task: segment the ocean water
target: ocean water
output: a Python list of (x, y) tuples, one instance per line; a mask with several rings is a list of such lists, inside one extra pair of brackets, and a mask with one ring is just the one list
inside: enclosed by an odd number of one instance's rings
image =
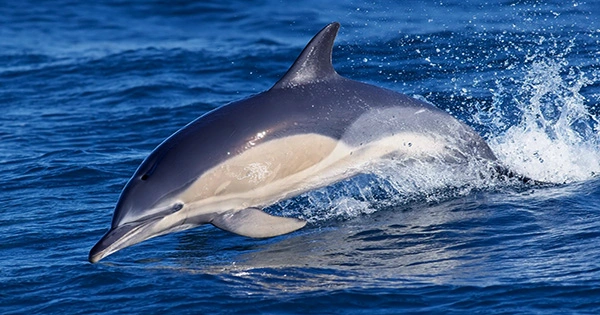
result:
[[(3, 1), (0, 11), (0, 250), (0, 314), (209, 314), (347, 314), (600, 313), (600, 4), (595, 1), (403, 1), (383, 3), (368, 1), (305, 1), (297, 3), (272, 0), (220, 2), (152, 1)], [(120, 251), (97, 264), (87, 263), (88, 251), (108, 229), (118, 194), (141, 161), (166, 137), (207, 111), (269, 88), (287, 69), (314, 34), (332, 20), (342, 24), (333, 55), (335, 68), (344, 76), (401, 92), (431, 102), (469, 124), (484, 137), (503, 163), (515, 171), (551, 185), (535, 186), (473, 176), (474, 170), (437, 166), (380, 165), (364, 175), (273, 205), (267, 211), (306, 218), (310, 224), (298, 232), (266, 240), (247, 239), (207, 226), (156, 238)]]

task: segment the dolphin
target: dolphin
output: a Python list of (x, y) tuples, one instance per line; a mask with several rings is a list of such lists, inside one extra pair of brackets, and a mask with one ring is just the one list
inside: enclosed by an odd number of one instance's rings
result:
[(266, 214), (262, 208), (317, 188), (324, 187), (359, 174), (371, 163), (385, 159), (424, 160), (443, 163), (464, 163), (472, 159), (494, 163), (498, 160), (482, 138), (471, 128), (435, 106), (396, 92), (342, 77), (333, 69), (332, 50), (340, 24), (335, 22), (326, 26), (310, 41), (284, 76), (269, 90), (220, 107), (201, 116), (167, 138), (142, 162), (122, 191), (115, 208), (110, 229), (89, 252), (89, 262), (94, 263), (117, 251), (153, 237), (208, 224), (239, 235), (254, 238), (266, 238), (293, 232), (305, 226), (305, 220)]

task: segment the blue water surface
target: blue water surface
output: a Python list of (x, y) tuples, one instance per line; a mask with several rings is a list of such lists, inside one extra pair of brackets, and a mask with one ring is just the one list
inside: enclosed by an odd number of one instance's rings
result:
[[(401, 1), (384, 3), (371, 1), (136, 1), (21, 1), (3, 1), (0, 17), (0, 249), (0, 313), (7, 314), (207, 314), (211, 313), (256, 314), (347, 314), (600, 313), (600, 95), (600, 5), (595, 1)], [(411, 170), (387, 168), (372, 176), (363, 176), (280, 203), (268, 211), (304, 217), (310, 224), (298, 232), (266, 240), (248, 239), (208, 226), (159, 237), (123, 250), (94, 265), (86, 261), (89, 250), (108, 229), (119, 192), (145, 156), (165, 138), (205, 112), (269, 88), (286, 71), (311, 37), (333, 20), (343, 24), (334, 49), (334, 65), (341, 75), (420, 98), (443, 108), (481, 133), (504, 163), (519, 172), (552, 185), (540, 187), (486, 180), (466, 181), (431, 169), (401, 177)]]

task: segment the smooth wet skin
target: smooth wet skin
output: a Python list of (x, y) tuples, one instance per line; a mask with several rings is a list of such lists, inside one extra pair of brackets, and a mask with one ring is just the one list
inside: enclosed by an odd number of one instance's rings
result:
[(95, 262), (119, 250), (153, 237), (209, 223), (226, 231), (254, 238), (270, 237), (292, 232), (303, 227), (307, 223), (301, 219), (271, 216), (260, 209), (282, 200), (354, 176), (371, 163), (386, 158), (409, 159), (440, 163), (462, 163), (474, 159), (494, 162), (496, 158), (490, 148), (471, 128), (431, 105), (396, 92), (344, 78), (337, 74), (332, 65), (332, 50), (339, 24), (333, 23), (318, 32), (285, 75), (269, 90), (245, 99), (223, 106), (200, 117), (165, 140), (144, 160), (123, 190), (116, 206), (110, 230), (90, 251), (89, 262)]

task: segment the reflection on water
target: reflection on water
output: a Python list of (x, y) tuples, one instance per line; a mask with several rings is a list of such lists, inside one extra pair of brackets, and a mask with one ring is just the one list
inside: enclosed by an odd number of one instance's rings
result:
[[(226, 281), (243, 282), (269, 290), (288, 290), (303, 291), (334, 287), (342, 288), (347, 285), (368, 287), (393, 283), (400, 285), (414, 285), (421, 282), (436, 283), (452, 283), (454, 279), (475, 279), (487, 277), (487, 271), (481, 267), (485, 265), (485, 256), (477, 252), (477, 248), (470, 245), (474, 237), (482, 233), (481, 223), (486, 221), (486, 208), (481, 208), (485, 201), (485, 195), (475, 195), (435, 205), (424, 204), (378, 212), (374, 214), (335, 224), (310, 227), (298, 233), (269, 240), (250, 240), (213, 229), (202, 230), (206, 233), (184, 235), (176, 254), (177, 269), (189, 272), (211, 273), (223, 276)], [(470, 273), (471, 277), (465, 277), (464, 273)]]

